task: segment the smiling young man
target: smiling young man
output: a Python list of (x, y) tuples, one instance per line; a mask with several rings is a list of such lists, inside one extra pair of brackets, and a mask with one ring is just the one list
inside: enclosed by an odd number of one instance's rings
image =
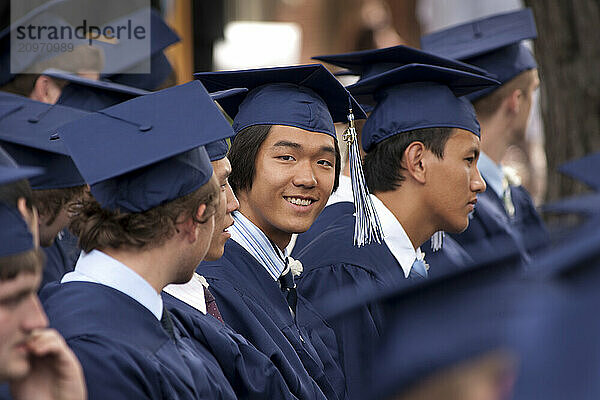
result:
[[(228, 155), (232, 166), (231, 185), (239, 201), (239, 211), (233, 213), (234, 224), (229, 230), (232, 239), (225, 246), (224, 256), (218, 261), (201, 263), (197, 271), (207, 279), (218, 303), (223, 319), (275, 362), (295, 396), (302, 399), (329, 398), (346, 398), (344, 379), (337, 361), (337, 347), (333, 333), (303, 297), (296, 294), (294, 274), (284, 251), (293, 233), (306, 231), (324, 207), (332, 191), (337, 187), (340, 166), (339, 153), (335, 139), (334, 122), (345, 122), (350, 103), (357, 118), (364, 118), (363, 112), (350, 95), (326, 69), (319, 64), (258, 70), (206, 73), (196, 75), (211, 91), (232, 87), (247, 87), (250, 91), (238, 108), (232, 106), (228, 114), (235, 116), (233, 125), (236, 135)], [(314, 326), (320, 326), (321, 335), (316, 335)]]
[[(31, 190), (25, 178), (39, 175), (41, 170), (29, 168), (17, 168), (0, 148), (0, 383), (8, 383), (12, 398), (16, 400), (37, 398), (58, 399), (86, 399), (86, 392), (82, 369), (73, 352), (69, 349), (64, 340), (55, 330), (47, 328), (48, 321), (37, 296), (37, 290), (40, 283), (44, 257), (34, 238), (37, 225), (35, 209), (31, 206)], [(6, 396), (1, 387), (0, 398)]]
[[(326, 229), (298, 255), (305, 267), (298, 284), (298, 291), (316, 305), (322, 314), (328, 314), (327, 297), (345, 287), (359, 287), (369, 283), (382, 286), (408, 285), (429, 275), (419, 247), (437, 231), (460, 232), (468, 227), (468, 215), (473, 210), (477, 194), (485, 191), (485, 184), (475, 165), (479, 154), (479, 126), (471, 105), (457, 97), (477, 88), (484, 88), (496, 82), (480, 75), (442, 67), (419, 64), (409, 64), (372, 76), (348, 88), (354, 95), (373, 95), (377, 103), (362, 129), (362, 145), (366, 153), (364, 164), (365, 178), (383, 230), (384, 241), (360, 247), (353, 246), (352, 236), (354, 221), (352, 214), (340, 218)], [(377, 306), (364, 305), (343, 321), (328, 320), (336, 333), (350, 398), (360, 398), (362, 357), (367, 348), (364, 343), (376, 341), (386, 322)]]
[(502, 167), (501, 162), (509, 146), (520, 143), (525, 135), (534, 92), (539, 86), (536, 60), (523, 41), (537, 37), (533, 15), (530, 8), (480, 19), (432, 33), (422, 38), (422, 45), (424, 49), (484, 68), (494, 74), (501, 83), (499, 87), (476, 92), (467, 96), (474, 106), (483, 134), (481, 146), (482, 152), (478, 165), (489, 189), (479, 197), (479, 202), (472, 216), (469, 228), (464, 232), (453, 236), (474, 259), (497, 253), (504, 243), (518, 248), (525, 262), (533, 251), (547, 243), (547, 231), (527, 191)]
[(66, 274), (60, 282), (48, 284), (40, 294), (51, 323), (61, 332), (82, 363), (91, 397), (100, 399), (163, 398), (193, 399), (202, 398), (236, 399), (235, 395), (218, 363), (207, 348), (199, 345), (186, 330), (164, 307), (161, 292), (167, 284), (188, 282), (210, 246), (219, 199), (218, 187), (204, 144), (233, 135), (230, 126), (199, 82), (192, 82), (133, 99), (72, 122), (58, 129), (58, 133), (90, 187), (92, 198), (84, 199), (73, 208), (72, 228), (83, 251), (73, 272)]

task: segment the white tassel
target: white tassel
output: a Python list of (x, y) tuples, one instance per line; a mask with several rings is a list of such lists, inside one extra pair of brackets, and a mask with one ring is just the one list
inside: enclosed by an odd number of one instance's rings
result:
[(349, 164), (355, 209), (354, 245), (358, 247), (369, 244), (373, 242), (381, 243), (383, 235), (379, 219), (365, 182), (356, 131), (354, 124), (354, 115), (350, 107), (348, 117), (349, 125), (343, 137), (348, 146), (349, 160)]
[(431, 238), (431, 250), (435, 252), (441, 249), (443, 245), (443, 240), (445, 235), (444, 231), (436, 231)]

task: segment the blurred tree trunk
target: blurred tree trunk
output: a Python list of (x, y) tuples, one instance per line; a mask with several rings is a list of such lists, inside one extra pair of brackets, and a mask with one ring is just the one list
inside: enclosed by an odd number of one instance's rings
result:
[(538, 30), (538, 38), (534, 43), (541, 81), (542, 114), (544, 119), (546, 147), (548, 163), (548, 185), (547, 200), (553, 200), (583, 191), (583, 186), (555, 171), (564, 162), (600, 149), (600, 35), (598, 31), (600, 20), (600, 0), (524, 0), (533, 10)]

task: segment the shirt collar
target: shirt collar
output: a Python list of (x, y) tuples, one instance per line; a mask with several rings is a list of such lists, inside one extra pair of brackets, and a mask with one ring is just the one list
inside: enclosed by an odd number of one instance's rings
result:
[(502, 198), (504, 190), (503, 189), (503, 173), (500, 165), (497, 164), (486, 155), (482, 152), (479, 157), (478, 164), (478, 168), (488, 187), (489, 187), (495, 192), (498, 197)]
[(161, 297), (147, 281), (134, 271), (121, 262), (98, 250), (94, 250), (88, 253), (82, 253), (77, 262), (74, 271), (66, 274), (62, 279), (60, 283), (75, 282), (91, 282), (101, 284), (112, 288), (119, 291), (135, 300), (150, 311), (158, 320), (162, 319), (163, 305)]
[(340, 175), (339, 180), (339, 185), (336, 191), (332, 193), (327, 202), (326, 206), (332, 205), (341, 202), (354, 202), (353, 195), (351, 178), (344, 175)]
[(389, 209), (385, 206), (383, 202), (371, 193), (371, 196), (375, 209), (380, 220), (385, 242), (390, 251), (400, 265), (406, 278), (408, 278), (413, 264), (416, 259), (423, 259), (423, 254), (419, 247), (415, 250), (408, 236), (400, 223)]
[(163, 290), (165, 292), (205, 314), (207, 313), (205, 297), (204, 296), (204, 288), (209, 286), (204, 278), (196, 273), (195, 272), (192, 278), (189, 282), (182, 284), (171, 284), (166, 286)]
[(235, 223), (226, 230), (231, 234), (231, 239), (238, 243), (262, 265), (274, 280), (278, 280), (285, 268), (285, 264), (284, 259), (287, 255), (286, 250), (282, 251), (279, 249), (276, 250), (274, 246), (267, 236), (255, 225), (251, 221), (238, 211), (233, 211), (232, 216)]

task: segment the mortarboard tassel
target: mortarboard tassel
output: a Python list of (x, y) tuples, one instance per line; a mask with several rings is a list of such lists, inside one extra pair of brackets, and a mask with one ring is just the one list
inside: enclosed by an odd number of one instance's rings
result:
[(349, 160), (349, 164), (355, 208), (355, 218), (354, 245), (358, 247), (374, 242), (381, 243), (383, 236), (381, 225), (373, 203), (370, 197), (365, 181), (354, 122), (354, 115), (351, 107), (349, 108), (348, 119), (349, 125), (343, 137), (348, 146)]
[(443, 240), (445, 235), (444, 231), (437, 231), (432, 235), (431, 240), (431, 250), (435, 252), (441, 249), (443, 245)]

